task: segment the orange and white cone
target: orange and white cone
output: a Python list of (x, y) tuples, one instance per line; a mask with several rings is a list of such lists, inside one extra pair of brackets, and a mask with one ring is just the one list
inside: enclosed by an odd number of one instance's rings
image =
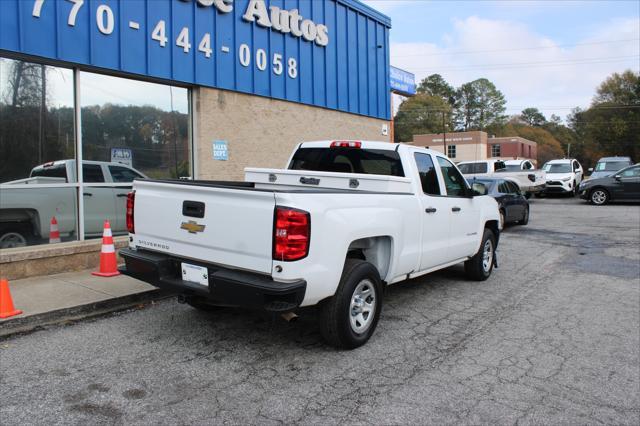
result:
[(58, 223), (54, 215), (51, 220), (50, 225), (50, 229), (49, 242), (50, 244), (55, 243), (60, 243), (61, 241), (60, 234), (58, 226)]
[(104, 277), (110, 277), (120, 275), (117, 269), (117, 261), (112, 233), (110, 226), (109, 221), (105, 219), (104, 225), (103, 238), (100, 259), (100, 264), (99, 271), (92, 272), (93, 275)]
[(22, 310), (15, 309), (11, 295), (9, 285), (8, 279), (0, 279), (0, 319), (8, 318), (17, 315), (22, 314)]

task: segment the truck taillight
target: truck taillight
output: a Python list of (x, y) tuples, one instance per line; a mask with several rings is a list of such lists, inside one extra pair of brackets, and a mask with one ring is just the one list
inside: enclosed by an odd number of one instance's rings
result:
[(127, 193), (126, 212), (126, 226), (129, 233), (135, 233), (134, 220), (135, 193), (135, 191)]
[(362, 145), (360, 141), (333, 141), (330, 146), (330, 148), (351, 148), (360, 149)]
[(310, 239), (310, 217), (309, 213), (301, 210), (283, 207), (277, 207), (274, 216), (273, 259), (281, 261), (293, 261), (302, 259), (308, 255)]

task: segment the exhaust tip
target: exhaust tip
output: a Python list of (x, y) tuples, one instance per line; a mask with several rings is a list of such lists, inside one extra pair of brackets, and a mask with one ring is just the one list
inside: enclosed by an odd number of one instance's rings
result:
[(285, 321), (290, 322), (296, 322), (298, 318), (298, 315), (293, 312), (287, 312), (282, 314), (281, 315), (281, 316)]

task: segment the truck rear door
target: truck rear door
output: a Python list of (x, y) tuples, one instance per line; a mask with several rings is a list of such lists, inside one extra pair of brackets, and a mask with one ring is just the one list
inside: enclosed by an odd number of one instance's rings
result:
[(172, 255), (235, 268), (270, 274), (272, 265), (272, 241), (275, 200), (273, 191), (257, 190), (240, 184), (236, 187), (222, 187), (205, 183), (184, 182), (135, 181), (134, 185), (135, 197), (133, 245), (139, 248), (168, 253)]

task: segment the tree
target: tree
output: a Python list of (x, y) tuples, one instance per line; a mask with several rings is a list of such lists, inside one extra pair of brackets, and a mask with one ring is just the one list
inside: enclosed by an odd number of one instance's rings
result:
[(524, 122), (530, 126), (541, 126), (546, 123), (546, 119), (544, 115), (536, 108), (525, 108), (521, 113), (520, 117)]
[(437, 96), (450, 103), (454, 102), (455, 89), (447, 82), (443, 78), (440, 74), (432, 74), (421, 81), (417, 89), (417, 92), (433, 96)]
[[(406, 100), (400, 105), (399, 110), (394, 120), (394, 138), (396, 142), (409, 142), (413, 140), (413, 135), (417, 134), (434, 133), (440, 133), (444, 131), (451, 131), (453, 127), (451, 117), (452, 117), (451, 106), (444, 100), (440, 97), (421, 93), (413, 97)], [(445, 120), (443, 128), (443, 115)]]
[(627, 105), (640, 105), (640, 76), (632, 71), (628, 70), (621, 74), (615, 73), (606, 79), (597, 89), (597, 93), (593, 100), (593, 105), (608, 103), (606, 104)]
[(463, 130), (482, 130), (489, 126), (504, 123), (506, 117), (504, 116), (506, 101), (503, 94), (496, 88), (494, 84), (485, 78), (481, 78), (462, 85), (456, 92), (455, 101), (455, 113), (457, 128)]
[(584, 154), (589, 164), (594, 164), (599, 157), (616, 155), (629, 156), (637, 162), (640, 155), (640, 103), (640, 75), (631, 71), (626, 71), (621, 74), (615, 73), (609, 77), (597, 88), (597, 92), (590, 107), (585, 110), (575, 109), (568, 119), (568, 123), (584, 146)]

